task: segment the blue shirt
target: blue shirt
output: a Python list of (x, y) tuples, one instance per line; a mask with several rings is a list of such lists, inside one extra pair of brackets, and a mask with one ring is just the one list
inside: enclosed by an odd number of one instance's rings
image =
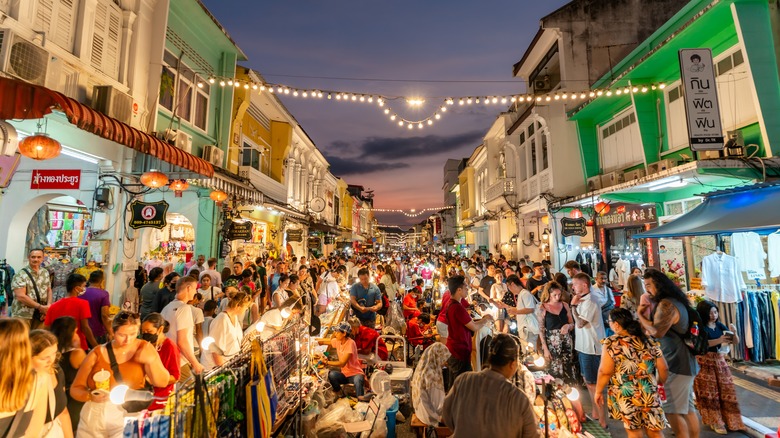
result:
[[(379, 302), (381, 302), (381, 293), (378, 287), (374, 284), (370, 282), (368, 289), (364, 288), (362, 284), (358, 282), (351, 287), (350, 292), (350, 296), (355, 298), (357, 303), (364, 307), (370, 307), (374, 306)], [(371, 311), (365, 312), (360, 312), (354, 309), (355, 314), (360, 320), (365, 321), (376, 320), (376, 312)]]

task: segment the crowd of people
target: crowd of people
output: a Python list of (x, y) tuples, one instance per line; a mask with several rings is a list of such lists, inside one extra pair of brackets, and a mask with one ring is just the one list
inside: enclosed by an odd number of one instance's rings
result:
[[(489, 428), (498, 435), (535, 435), (538, 424), (530, 407), (535, 403), (511, 382), (526, 348), (545, 359), (547, 373), (569, 385), (585, 386), (593, 402), (590, 417), (607, 427), (607, 414), (622, 421), (630, 436), (659, 436), (668, 425), (678, 437), (698, 437), (700, 421), (719, 433), (744, 429), (724, 353), (725, 346), (737, 342), (734, 328), (720, 324), (715, 306), (703, 300), (694, 311), (687, 297), (663, 272), (650, 268), (633, 272), (624, 285), (611, 284), (603, 271), (589, 276), (575, 260), (566, 262), (559, 273), (547, 261), (533, 262), (477, 253), (470, 257), (397, 253), (387, 257), (338, 255), (322, 258), (236, 260), (220, 272), (216, 260), (199, 256), (183, 274), (156, 267), (138, 277), (140, 315), (122, 310), (112, 317), (102, 271), (95, 271), (88, 278), (72, 273), (67, 281), (68, 296), (53, 303), (46, 269), (41, 269), (42, 250), (31, 250), (27, 265), (13, 280), (15, 299), (11, 317), (0, 321), (0, 436), (120, 437), (125, 413), (162, 409), (176, 384), (224, 364), (243, 349), (249, 331), (280, 330), (293, 315), (306, 314), (310, 323), (348, 293), (352, 317), (334, 327), (332, 337), (321, 341), (334, 347), (336, 355), (318, 358), (330, 369), (328, 381), (339, 396), (345, 384), (352, 384), (359, 399), (367, 398), (366, 363), (388, 359), (388, 346), (378, 337), (383, 324), (403, 318), (402, 334), (420, 351), (412, 387), (412, 399), (417, 416), (432, 427), (443, 421), (458, 437)], [(108, 391), (120, 384), (154, 393), (154, 402), (110, 403)], [(492, 327), (494, 338), (487, 348), (484, 370), (472, 370), (473, 337), (484, 327)], [(701, 322), (702, 336), (708, 336), (709, 352), (696, 356), (685, 342), (695, 319)]]

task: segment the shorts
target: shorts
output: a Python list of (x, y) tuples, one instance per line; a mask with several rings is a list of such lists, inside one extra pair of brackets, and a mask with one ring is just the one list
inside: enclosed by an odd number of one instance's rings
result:
[(695, 376), (682, 375), (669, 372), (664, 386), (666, 393), (666, 401), (661, 404), (665, 414), (678, 414), (685, 415), (696, 410), (694, 402), (693, 388)]
[(586, 384), (597, 384), (598, 372), (600, 364), (600, 355), (595, 355), (578, 352), (578, 357), (581, 370), (581, 373)]
[(436, 323), (437, 333), (438, 331), (439, 336), (443, 338), (447, 338), (448, 336), (448, 327), (446, 323), (437, 320)]

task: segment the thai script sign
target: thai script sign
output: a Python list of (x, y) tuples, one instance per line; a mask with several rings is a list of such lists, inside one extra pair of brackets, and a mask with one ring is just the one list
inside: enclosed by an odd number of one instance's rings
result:
[(34, 190), (49, 189), (80, 189), (81, 170), (73, 170), (69, 169), (57, 170), (48, 170), (33, 169), (31, 176), (31, 184), (30, 188)]
[(687, 124), (691, 149), (695, 151), (704, 150), (721, 150), (724, 146), (724, 140), (721, 122), (712, 53), (710, 49), (680, 49), (679, 54), (680, 70), (684, 93)]

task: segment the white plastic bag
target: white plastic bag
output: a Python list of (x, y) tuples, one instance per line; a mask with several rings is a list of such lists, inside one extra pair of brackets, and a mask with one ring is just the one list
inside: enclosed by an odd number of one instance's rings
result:
[(403, 313), (401, 305), (397, 302), (393, 302), (390, 304), (390, 308), (386, 316), (386, 326), (392, 327), (397, 333), (404, 334), (406, 329), (406, 322)]
[(322, 429), (327, 429), (330, 425), (344, 423), (346, 418), (351, 418), (352, 409), (347, 398), (342, 398), (327, 409), (322, 412), (316, 424), (316, 429), (318, 432)]

